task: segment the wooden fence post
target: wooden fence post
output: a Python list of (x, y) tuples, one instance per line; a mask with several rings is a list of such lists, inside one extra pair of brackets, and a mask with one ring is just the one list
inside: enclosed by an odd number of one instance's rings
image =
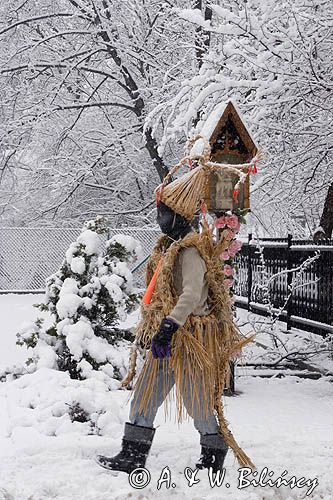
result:
[[(226, 375), (226, 379), (224, 392), (224, 396), (233, 396), (236, 394), (235, 379), (235, 362), (231, 360), (228, 367)], [(252, 285), (252, 272), (251, 263), (250, 242), (252, 239), (252, 234), (248, 234), (248, 273), (247, 277), (248, 299), (248, 310), (250, 310), (251, 291)]]
[(230, 359), (228, 366), (226, 375), (224, 393), (223, 391), (224, 396), (234, 396), (235, 394), (235, 362), (231, 360)]

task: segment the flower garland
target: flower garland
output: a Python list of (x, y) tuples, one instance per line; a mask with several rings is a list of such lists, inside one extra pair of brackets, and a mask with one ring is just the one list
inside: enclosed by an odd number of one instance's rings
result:
[(237, 209), (233, 211), (227, 211), (226, 213), (215, 220), (215, 227), (222, 230), (224, 235), (230, 242), (228, 247), (220, 255), (220, 259), (223, 261), (224, 265), (225, 284), (230, 288), (231, 295), (233, 295), (232, 288), (234, 284), (234, 271), (238, 268), (235, 264), (235, 258), (242, 248), (242, 241), (235, 238), (240, 229), (241, 224), (246, 223), (245, 216), (248, 213), (249, 209)]

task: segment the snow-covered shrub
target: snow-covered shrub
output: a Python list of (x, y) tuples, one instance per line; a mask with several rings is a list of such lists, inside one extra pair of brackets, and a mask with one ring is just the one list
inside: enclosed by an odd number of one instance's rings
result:
[(0, 369), (0, 382), (5, 382), (14, 380), (28, 373), (28, 367), (27, 367), (23, 364), (18, 363), (13, 365), (4, 367), (5, 368)]
[(134, 308), (138, 301), (133, 282), (133, 277), (128, 265), (137, 259), (142, 250), (140, 244), (132, 237), (119, 234), (106, 241), (102, 235), (107, 231), (104, 219), (100, 218), (87, 222), (77, 240), (71, 244), (58, 271), (47, 279), (46, 287), (45, 302), (36, 306), (42, 311), (48, 311), (51, 321), (40, 318), (34, 323), (24, 325), (17, 335), (18, 339), (17, 343), (32, 348), (32, 355), (26, 362), (32, 372), (36, 368), (47, 367), (69, 372), (72, 378), (81, 380), (93, 376), (105, 381), (109, 379), (121, 380), (126, 372), (128, 345), (133, 336), (130, 332), (122, 330), (119, 325)]
[(84, 380), (76, 380), (71, 378), (69, 373), (43, 367), (31, 373), (24, 373), (16, 379), (9, 379), (2, 387), (11, 403), (8, 407), (8, 417), (3, 422), (3, 430), (7, 436), (14, 439), (18, 438), (17, 433), (22, 433), (20, 440), (38, 443), (42, 443), (43, 447), (47, 446), (44, 436), (65, 438), (67, 443), (72, 441), (77, 443), (77, 436), (98, 435), (120, 437), (123, 430), (123, 423), (126, 417), (126, 407), (122, 404), (129, 395), (121, 390), (121, 394), (115, 394), (116, 391), (109, 389), (117, 389), (118, 384), (117, 380), (105, 381), (100, 380), (95, 377)]

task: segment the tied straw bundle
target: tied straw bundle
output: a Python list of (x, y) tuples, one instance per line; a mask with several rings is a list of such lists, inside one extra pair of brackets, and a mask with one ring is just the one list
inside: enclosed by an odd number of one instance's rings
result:
[[(170, 171), (155, 191), (157, 202), (161, 201), (174, 211), (180, 214), (189, 220), (192, 220), (200, 205), (200, 201), (204, 196), (205, 190), (209, 177), (210, 173), (221, 171), (229, 172), (237, 175), (239, 179), (234, 188), (233, 196), (236, 202), (240, 187), (244, 182), (249, 174), (258, 172), (256, 166), (262, 160), (264, 156), (262, 151), (258, 151), (257, 155), (248, 163), (240, 164), (236, 166), (233, 164), (223, 164), (210, 161), (211, 147), (207, 138), (201, 135), (198, 135), (188, 141), (187, 147), (188, 151), (194, 143), (199, 139), (203, 140), (204, 144), (202, 155), (188, 154), (181, 159)], [(193, 161), (197, 161), (198, 166), (194, 168), (179, 178), (171, 182), (172, 176), (184, 165), (189, 163), (191, 167)]]

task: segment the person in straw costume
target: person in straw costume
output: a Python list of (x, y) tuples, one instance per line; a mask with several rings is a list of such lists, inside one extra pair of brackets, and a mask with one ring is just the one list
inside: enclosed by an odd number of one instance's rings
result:
[[(260, 157), (255, 157), (251, 163), (238, 166), (218, 164), (209, 161), (210, 147), (206, 140), (203, 154), (195, 157), (185, 156), (170, 172), (156, 191), (157, 199), (157, 220), (163, 234), (157, 242), (147, 266), (147, 290), (142, 302), (141, 315), (131, 356), (129, 373), (122, 385), (126, 388), (135, 376), (136, 350), (138, 346), (145, 348), (147, 353), (143, 367), (135, 383), (128, 422), (126, 422), (121, 451), (114, 457), (97, 456), (97, 461), (103, 468), (129, 473), (139, 467), (144, 467), (151, 447), (155, 431), (153, 424), (159, 406), (165, 401), (165, 415), (168, 415), (168, 401), (172, 393), (171, 388), (175, 388), (178, 422), (191, 415), (200, 434), (201, 456), (196, 468), (212, 468), (214, 472), (222, 468), (228, 448), (232, 449), (240, 465), (255, 468), (251, 460), (238, 445), (227, 425), (223, 412), (222, 397), (229, 359), (254, 337), (242, 336), (233, 321), (231, 296), (224, 282), (222, 252), (230, 245), (230, 231), (223, 231), (219, 241), (215, 241), (212, 231), (204, 217), (200, 234), (192, 229), (191, 223), (200, 206), (210, 171), (223, 170), (235, 172), (242, 183)], [(190, 159), (197, 161), (198, 166), (170, 183), (173, 174)]]

